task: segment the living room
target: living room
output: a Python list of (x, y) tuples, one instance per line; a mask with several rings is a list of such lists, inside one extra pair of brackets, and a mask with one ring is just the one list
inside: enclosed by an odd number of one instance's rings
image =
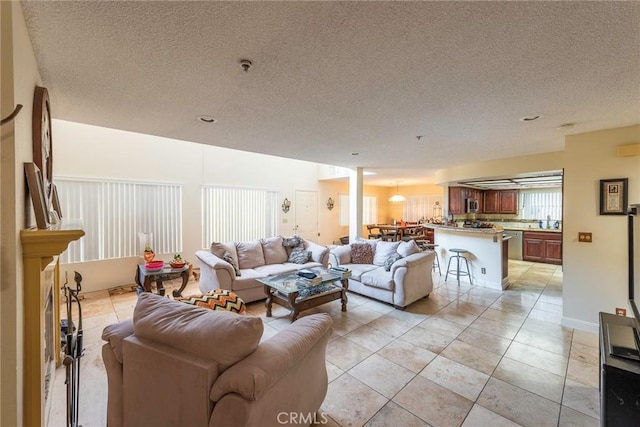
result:
[[(629, 202), (637, 203), (640, 199), (640, 157), (618, 157), (615, 150), (619, 146), (639, 143), (640, 137), (640, 119), (637, 114), (637, 89), (623, 93), (611, 93), (612, 98), (631, 98), (628, 110), (634, 111), (635, 121), (621, 121), (618, 125), (573, 132), (564, 136), (562, 149), (539, 154), (532, 149), (529, 155), (504, 155), (512, 161), (496, 157), (492, 160), (469, 161), (436, 171), (433, 182), (442, 184), (458, 180), (527, 172), (550, 166), (564, 168), (565, 184), (563, 291), (563, 326), (595, 332), (598, 311), (611, 312), (615, 307), (626, 306), (626, 227), (620, 217), (598, 215), (598, 180), (623, 177), (629, 178)], [(317, 190), (319, 203), (347, 191), (345, 183), (317, 182), (318, 166), (312, 163), (272, 158), (273, 164), (265, 171), (258, 155), (204, 145), (199, 145), (150, 136), (133, 136), (114, 129), (96, 128), (84, 124), (54, 120), (55, 176), (171, 182), (188, 183), (190, 191), (184, 191), (184, 202), (198, 200), (200, 185), (211, 183), (220, 185), (276, 188), (291, 201), (296, 189)], [(31, 225), (25, 223), (27, 208), (22, 163), (32, 161), (31, 115), (34, 86), (47, 85), (46, 77), (39, 69), (19, 3), (2, 2), (2, 118), (19, 103), (25, 107), (11, 127), (2, 126), (2, 283), (0, 297), (3, 327), (2, 342), (2, 424), (17, 425), (21, 415), (21, 331), (23, 299), (22, 260), (19, 231)], [(103, 289), (132, 278), (135, 259), (107, 262), (95, 267), (83, 266), (88, 289)], [(202, 245), (200, 209), (185, 209), (183, 219), (183, 252), (187, 258)], [(320, 237), (326, 245), (346, 233), (332, 221), (338, 210), (320, 209), (319, 226)], [(395, 190), (395, 183), (390, 187), (365, 187), (365, 193), (377, 193), (383, 201)], [(292, 231), (292, 210), (288, 217), (281, 213), (280, 233), (288, 236)], [(630, 55), (628, 66), (636, 72), (629, 86), (637, 88), (637, 56)], [(593, 244), (578, 243), (577, 234), (589, 230), (594, 235)], [(286, 166), (285, 174), (268, 173)], [(53, 97), (52, 103), (55, 120), (57, 99)], [(393, 218), (390, 212), (381, 212), (382, 218)], [(184, 148), (183, 144), (193, 144), (194, 149)], [(112, 274), (122, 275), (115, 281)]]

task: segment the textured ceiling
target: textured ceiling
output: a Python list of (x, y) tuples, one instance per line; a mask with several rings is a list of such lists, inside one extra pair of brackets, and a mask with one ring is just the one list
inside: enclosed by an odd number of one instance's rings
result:
[[(54, 118), (347, 167), (360, 166), (377, 174), (365, 178), (368, 184), (389, 185), (427, 182), (436, 169), (470, 162), (563, 150), (565, 135), (640, 123), (640, 4), (636, 2), (236, 2), (83, 1), (77, 2), (27, 1), (22, 4), (44, 85), (50, 90)], [(219, 122), (208, 125), (196, 120), (196, 115), (213, 115)], [(250, 59), (254, 65), (245, 73), (240, 66), (240, 59)], [(537, 121), (524, 123), (518, 119), (531, 115), (541, 115)], [(559, 124), (574, 122), (572, 129), (557, 130)]]

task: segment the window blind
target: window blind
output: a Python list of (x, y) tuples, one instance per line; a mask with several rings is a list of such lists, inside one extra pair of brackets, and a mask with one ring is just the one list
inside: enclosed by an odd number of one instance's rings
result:
[(61, 262), (69, 263), (128, 257), (140, 255), (144, 249), (139, 247), (138, 233), (149, 233), (153, 235), (153, 248), (156, 253), (173, 253), (182, 251), (182, 186), (175, 184), (61, 178), (56, 177), (56, 184), (60, 198), (61, 208), (65, 221), (81, 223), (85, 234), (83, 238), (70, 244), (68, 249), (61, 256)]
[(545, 189), (522, 189), (519, 193), (519, 203), (522, 208), (521, 215), (521, 219), (530, 219), (545, 220), (549, 215), (552, 220), (562, 220), (562, 190), (559, 188), (547, 188)]
[(213, 186), (202, 186), (202, 247), (209, 247), (213, 241), (219, 242), (252, 240), (276, 235), (278, 230), (278, 205), (279, 191), (245, 188), (233, 188)]

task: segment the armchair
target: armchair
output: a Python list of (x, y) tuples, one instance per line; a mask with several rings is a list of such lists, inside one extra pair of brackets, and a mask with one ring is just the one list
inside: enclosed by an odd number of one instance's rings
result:
[(107, 423), (109, 427), (149, 425), (160, 426), (279, 426), (278, 413), (314, 414), (325, 398), (328, 383), (325, 361), (325, 350), (331, 331), (331, 318), (325, 314), (313, 314), (302, 318), (260, 344), (263, 328), (262, 319), (228, 312), (213, 311), (147, 293), (140, 294), (133, 319), (106, 327), (102, 336), (106, 343), (102, 350), (109, 385)]

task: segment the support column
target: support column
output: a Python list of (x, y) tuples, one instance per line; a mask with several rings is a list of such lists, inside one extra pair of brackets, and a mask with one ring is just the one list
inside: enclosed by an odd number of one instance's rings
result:
[(354, 242), (357, 237), (361, 237), (363, 224), (363, 168), (359, 167), (351, 170), (350, 169), (349, 182), (349, 241)]

